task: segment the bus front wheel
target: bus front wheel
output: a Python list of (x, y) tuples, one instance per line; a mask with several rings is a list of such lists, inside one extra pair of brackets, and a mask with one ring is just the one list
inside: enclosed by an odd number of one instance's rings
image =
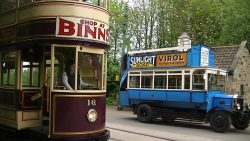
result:
[(247, 116), (240, 116), (238, 117), (233, 119), (232, 124), (236, 129), (244, 130), (244, 129), (248, 128), (249, 124), (249, 121)]
[(216, 112), (212, 113), (210, 121), (210, 125), (213, 129), (214, 131), (224, 133), (222, 132), (226, 132), (230, 127), (231, 123), (231, 119), (229, 115), (227, 115), (229, 114), (223, 111), (214, 111)]
[(152, 120), (152, 108), (147, 104), (143, 104), (139, 106), (137, 110), (137, 118), (140, 122), (147, 123), (151, 122)]

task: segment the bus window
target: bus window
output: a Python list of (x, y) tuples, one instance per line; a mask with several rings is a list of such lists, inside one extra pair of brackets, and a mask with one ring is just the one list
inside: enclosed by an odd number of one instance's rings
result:
[(129, 79), (129, 88), (140, 88), (140, 76), (130, 76)]
[(155, 75), (154, 80), (154, 88), (157, 89), (166, 89), (167, 76), (165, 75)]
[(193, 89), (204, 90), (205, 88), (205, 84), (204, 75), (205, 71), (203, 70), (198, 70), (194, 72), (193, 75)]
[(168, 89), (182, 89), (182, 75), (169, 75), (168, 78)]
[(153, 76), (141, 76), (141, 84), (142, 82), (141, 87), (142, 88), (153, 88)]
[(211, 90), (220, 90), (224, 91), (225, 89), (225, 76), (221, 75), (212, 74), (208, 74), (208, 89)]
[(102, 54), (98, 54), (83, 52), (79, 52), (78, 55), (78, 72), (80, 76), (80, 87), (77, 88), (86, 90), (87, 89), (102, 90), (102, 84), (103, 71), (102, 66), (103, 60), (103, 56)]
[(190, 75), (185, 75), (184, 78), (184, 89), (190, 89)]
[(222, 75), (218, 75), (217, 78), (217, 90), (225, 91), (225, 87), (226, 77)]

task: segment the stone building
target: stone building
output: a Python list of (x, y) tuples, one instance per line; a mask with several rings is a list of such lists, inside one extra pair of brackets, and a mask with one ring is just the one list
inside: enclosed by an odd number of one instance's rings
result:
[(239, 94), (244, 95), (244, 98), (246, 103), (250, 103), (250, 56), (249, 47), (247, 43), (247, 41), (242, 41), (240, 45), (223, 46), (211, 47), (214, 52), (215, 58), (215, 63), (216, 67), (224, 69), (228, 71), (228, 80), (227, 80), (225, 88), (226, 88), (226, 92), (234, 94)]

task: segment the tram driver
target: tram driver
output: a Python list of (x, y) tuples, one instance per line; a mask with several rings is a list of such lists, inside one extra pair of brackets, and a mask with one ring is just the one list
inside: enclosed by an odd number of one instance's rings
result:
[[(75, 84), (75, 79), (74, 81), (75, 75), (75, 71), (76, 73), (75, 67), (75, 63), (76, 62), (72, 61), (66, 66), (65, 71), (62, 76), (62, 82), (64, 86), (66, 89), (67, 90), (74, 90)], [(91, 87), (93, 86), (92, 84), (84, 83), (80, 78), (80, 76), (78, 72), (77, 81), (77, 89), (82, 89), (87, 87)]]

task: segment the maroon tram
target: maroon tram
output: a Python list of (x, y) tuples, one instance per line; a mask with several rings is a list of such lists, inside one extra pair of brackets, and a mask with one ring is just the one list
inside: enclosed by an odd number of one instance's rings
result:
[[(109, 131), (105, 129), (105, 120), (106, 108), (105, 104), (106, 90), (106, 70), (109, 29), (108, 12), (107, 10), (108, 0), (28, 0), (0, 0), (0, 105), (0, 122), (1, 128), (9, 128), (19, 130), (27, 129), (36, 133), (40, 133), (51, 139), (76, 139), (109, 140)], [(74, 73), (69, 71), (74, 69)]]

